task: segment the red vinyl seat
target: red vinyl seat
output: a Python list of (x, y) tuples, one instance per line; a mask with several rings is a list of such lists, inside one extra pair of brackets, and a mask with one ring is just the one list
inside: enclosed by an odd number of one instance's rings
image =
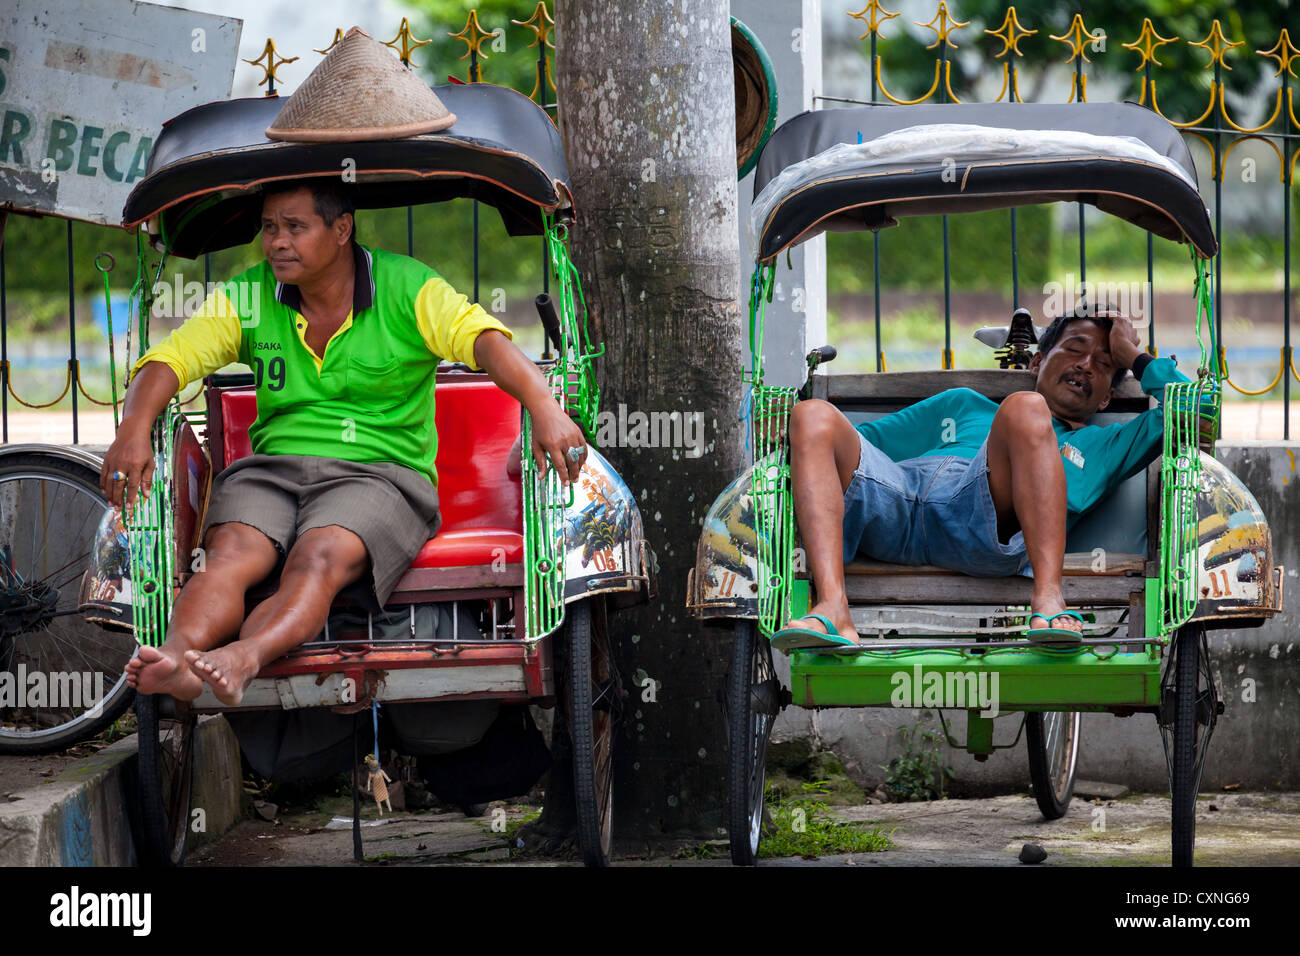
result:
[[(422, 547), (411, 568), (435, 568), (478, 566), (503, 561), (508, 564), (523, 563), (522, 513), (520, 480), (506, 476), (506, 461), (520, 428), (520, 404), (484, 375), (454, 373), (437, 385), (435, 419), (438, 436), (437, 473), (442, 522), (437, 534)], [(252, 453), (247, 429), (256, 420), (256, 397), (253, 388), (223, 389), (220, 398), (224, 431), (222, 439), (226, 465)]]

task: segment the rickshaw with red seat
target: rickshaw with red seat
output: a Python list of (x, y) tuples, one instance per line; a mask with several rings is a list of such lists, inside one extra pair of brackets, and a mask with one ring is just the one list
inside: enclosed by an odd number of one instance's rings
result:
[[(272, 141), (264, 133), (284, 104), (276, 97), (236, 99), (203, 105), (171, 119), (158, 136), (144, 177), (127, 200), (124, 223), (141, 227), (166, 261), (170, 255), (190, 259), (251, 241), (260, 227), (260, 187), (268, 182), (338, 175), (350, 162), (357, 208), (391, 208), (466, 198), (497, 209), (510, 236), (542, 238), (545, 290), (535, 299), (546, 346), (538, 366), (589, 442), (579, 481), (565, 488), (554, 468), (540, 469), (530, 454), (530, 416), (483, 373), (446, 363), (437, 372), (435, 408), (441, 528), (423, 547), (379, 612), (341, 592), (323, 632), (260, 672), (236, 708), (222, 704), (208, 689), (188, 707), (161, 696), (139, 695), (141, 858), (178, 866), (186, 856), (197, 716), (225, 713), (255, 769), (260, 760), (284, 777), (356, 766), (356, 726), (365, 724), (365, 751), (380, 746), (424, 759), (465, 751), (481, 741), (507, 707), (516, 715), (531, 705), (557, 709), (551, 747), (558, 771), (571, 760), (578, 840), (587, 865), (606, 865), (611, 846), (612, 754), (624, 691), (610, 650), (615, 609), (650, 599), (653, 561), (634, 496), (594, 445), (599, 397), (592, 366), (604, 349), (591, 339), (577, 273), (565, 245), (575, 215), (559, 133), (543, 108), (505, 87), (474, 83), (435, 88), (457, 122), (447, 130), (398, 139), (327, 144)], [(133, 631), (140, 644), (162, 644), (174, 595), (199, 565), (204, 508), (214, 475), (251, 452), (248, 428), (257, 418), (257, 378), (275, 371), (257, 365), (253, 372), (213, 374), (203, 382), (203, 409), (189, 411), (174, 400), (154, 428), (156, 467), (151, 494), (139, 500), (126, 526), (115, 511), (100, 526), (100, 541), (127, 541), (129, 548), (100, 547), (105, 559), (86, 574), (82, 613)], [(141, 304), (140, 355), (148, 344), (148, 301)], [(111, 560), (129, 550), (129, 568)]]
[[(836, 107), (805, 112), (778, 127), (758, 159), (752, 220), (758, 243), (750, 297), (750, 419), (753, 460), (718, 497), (705, 520), (688, 586), (688, 607), (702, 622), (731, 629), (734, 640), (726, 696), (730, 748), (729, 831), (733, 863), (754, 865), (764, 833), (765, 758), (775, 719), (786, 706), (939, 708), (948, 743), (981, 759), (1025, 741), (1036, 803), (1047, 820), (1064, 816), (1073, 792), (1083, 712), (1154, 715), (1162, 735), (1172, 798), (1171, 848), (1174, 866), (1192, 865), (1197, 799), (1209, 739), (1223, 707), (1210, 665), (1207, 630), (1258, 627), (1281, 609), (1283, 569), (1274, 563), (1268, 522), (1248, 488), (1213, 456), (1224, 374), (1213, 311), (1210, 264), (1217, 246), (1190, 152), (1176, 129), (1154, 112), (1133, 104), (993, 104)], [(788, 621), (804, 616), (814, 601), (794, 520), (787, 423), (795, 403), (812, 397), (832, 403), (856, 426), (953, 387), (968, 387), (997, 402), (1036, 383), (1028, 367), (1039, 330), (1032, 313), (1019, 309), (1006, 326), (978, 330), (976, 338), (993, 348), (996, 368), (830, 375), (820, 366), (836, 357), (832, 346), (813, 349), (803, 387), (768, 385), (763, 370), (763, 327), (781, 253), (823, 232), (885, 229), (910, 216), (958, 214), (1057, 201), (1085, 203), (1191, 249), (1199, 356), (1195, 379), (1165, 387), (1163, 451), (1145, 472), (1131, 477), (1072, 528), (1067, 539), (1063, 583), (1065, 603), (1086, 619), (1083, 637), (1074, 647), (1052, 647), (1025, 637), (1032, 584), (1023, 577), (971, 577), (942, 568), (898, 565), (858, 557), (845, 567), (846, 591), (861, 645), (833, 650), (790, 650), (788, 681), (776, 668), (770, 640)], [(1094, 424), (1127, 419), (1153, 406), (1130, 377)], [(976, 701), (970, 688), (995, 686), (1001, 695), (993, 710)], [(945, 711), (965, 721), (964, 741), (949, 727)], [(1019, 721), (1016, 730), (994, 731), (998, 715)]]

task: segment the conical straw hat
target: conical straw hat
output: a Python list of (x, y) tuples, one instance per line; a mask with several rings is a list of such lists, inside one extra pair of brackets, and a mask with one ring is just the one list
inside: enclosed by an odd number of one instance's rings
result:
[(380, 43), (358, 27), (352, 28), (291, 96), (264, 135), (273, 140), (314, 143), (395, 139), (443, 130), (455, 123), (456, 116), (448, 111), (437, 95)]

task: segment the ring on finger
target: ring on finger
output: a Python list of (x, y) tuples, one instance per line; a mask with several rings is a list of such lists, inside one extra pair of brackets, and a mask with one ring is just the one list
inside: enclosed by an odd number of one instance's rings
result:
[(568, 461), (576, 463), (581, 461), (586, 451), (585, 446), (570, 446), (566, 452), (566, 457)]
[(114, 481), (125, 481), (127, 476), (123, 472), (119, 471), (113, 471), (110, 477)]

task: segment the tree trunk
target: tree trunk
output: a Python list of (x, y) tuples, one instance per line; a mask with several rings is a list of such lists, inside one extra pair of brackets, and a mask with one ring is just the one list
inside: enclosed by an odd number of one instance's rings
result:
[[(724, 0), (641, 0), (561, 0), (556, 13), (556, 71), (560, 124), (578, 213), (571, 241), (595, 335), (607, 348), (599, 364), (603, 425), (597, 440), (638, 500), (649, 542), (658, 555), (658, 597), (648, 605), (610, 615), (615, 654), (629, 692), (625, 726), (616, 739), (615, 838), (623, 846), (720, 835), (726, 800), (726, 731), (720, 701), (730, 643), (724, 632), (704, 628), (685, 611), (686, 580), (707, 508), (740, 467), (745, 438), (739, 417), (743, 353), (740, 318), (734, 96), (728, 5)], [(639, 429), (635, 413), (678, 413), (666, 430), (660, 418)], [(669, 448), (659, 440), (671, 429)]]

